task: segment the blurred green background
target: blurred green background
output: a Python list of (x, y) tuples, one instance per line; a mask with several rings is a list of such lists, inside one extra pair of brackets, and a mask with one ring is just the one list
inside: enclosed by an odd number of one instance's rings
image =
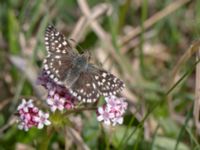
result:
[[(107, 1), (99, 0), (48, 0), (0, 0), (0, 112), (0, 149), (4, 150), (13, 149), (96, 149), (102, 150), (107, 149), (171, 150), (176, 149), (183, 150), (200, 149), (199, 129), (195, 126), (194, 119), (199, 114), (193, 114), (193, 108), (195, 100), (195, 78), (196, 56), (191, 54), (198, 50), (189, 49), (190, 46), (194, 46), (194, 41), (199, 41), (200, 29), (200, 0), (194, 0), (105, 0)], [(66, 129), (59, 128), (54, 131), (32, 129), (27, 132), (18, 130), (16, 125), (12, 120), (13, 115), (16, 111), (16, 107), (20, 103), (21, 97), (33, 97), (38, 99), (38, 103), (42, 103), (45, 93), (35, 82), (44, 58), (46, 54), (44, 43), (44, 31), (48, 24), (54, 24), (58, 30), (62, 32), (69, 38), (73, 38), (80, 52), (89, 51), (92, 56), (93, 62), (112, 72), (125, 81), (126, 88), (122, 94), (127, 100), (129, 104), (129, 108), (125, 116), (125, 120), (123, 125), (115, 127), (105, 127), (97, 122), (95, 112), (90, 111), (82, 113), (78, 113), (70, 116), (77, 126), (75, 135), (70, 132)], [(53, 132), (49, 138), (48, 132)]]

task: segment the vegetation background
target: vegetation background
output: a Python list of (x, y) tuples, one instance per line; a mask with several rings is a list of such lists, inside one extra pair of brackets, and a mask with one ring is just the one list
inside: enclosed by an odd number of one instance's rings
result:
[[(33, 0), (0, 0), (0, 112), (0, 149), (4, 150), (13, 149), (97, 149), (106, 149), (165, 150), (183, 150), (200, 149), (200, 128), (199, 119), (200, 95), (199, 91), (200, 67), (198, 63), (199, 54), (198, 50), (200, 46), (199, 40), (200, 30), (200, 0), (194, 0), (85, 0)], [(114, 127), (105, 127), (97, 122), (95, 112), (87, 111), (71, 116), (79, 130), (70, 130), (73, 128), (68, 126), (64, 129), (60, 129), (56, 130), (48, 137), (46, 129), (42, 130), (32, 129), (27, 132), (18, 129), (12, 118), (17, 106), (20, 102), (22, 97), (35, 98), (41, 103), (45, 92), (43, 88), (35, 84), (43, 59), (45, 58), (46, 52), (44, 45), (44, 31), (48, 24), (54, 24), (58, 30), (63, 32), (67, 36), (75, 40), (80, 51), (89, 51), (92, 55), (93, 61), (116, 75), (125, 81), (126, 87), (122, 94), (127, 99), (129, 106), (123, 125)]]

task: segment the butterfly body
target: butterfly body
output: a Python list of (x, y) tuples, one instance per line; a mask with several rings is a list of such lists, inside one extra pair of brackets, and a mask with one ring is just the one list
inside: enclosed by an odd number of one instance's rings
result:
[(84, 54), (80, 54), (74, 51), (67, 39), (52, 26), (48, 26), (45, 33), (45, 43), (48, 54), (44, 62), (44, 68), (50, 78), (54, 80), (57, 84), (61, 84), (65, 86), (69, 89), (72, 95), (76, 97), (80, 100), (84, 102), (93, 102), (97, 100), (101, 95), (106, 96), (115, 95), (121, 91), (124, 86), (124, 83), (113, 75), (106, 71), (98, 68), (92, 64), (89, 63), (89, 57)]
[(87, 69), (88, 64), (88, 60), (87, 59), (84, 55), (82, 55), (78, 56), (75, 60), (74, 58), (74, 61), (73, 65), (74, 69), (80, 70), (78, 71), (81, 72)]
[(87, 58), (83, 55), (79, 55), (81, 56), (77, 56), (76, 59), (75, 57), (72, 63), (72, 67), (67, 71), (66, 78), (65, 78), (63, 83), (66, 83), (64, 84), (67, 88), (71, 88), (71, 87), (76, 81), (79, 77), (81, 73), (86, 72), (88, 68), (86, 67), (88, 67)]

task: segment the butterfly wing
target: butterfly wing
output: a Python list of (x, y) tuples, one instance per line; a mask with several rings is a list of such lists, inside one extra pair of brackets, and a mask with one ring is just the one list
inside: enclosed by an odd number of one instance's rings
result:
[(63, 84), (63, 82), (65, 79), (73, 64), (72, 65), (72, 61), (70, 57), (66, 56), (59, 55), (55, 55), (49, 54), (46, 58), (43, 63), (44, 65), (44, 67), (43, 67), (48, 75), (49, 75), (49, 77), (55, 81), (55, 82), (59, 84)]
[(85, 102), (95, 102), (100, 96), (99, 92), (97, 88), (96, 83), (94, 83), (93, 76), (94, 75), (88, 72), (82, 72), (77, 80), (72, 86), (70, 90), (71, 94), (76, 97), (78, 98), (78, 100)]
[(98, 89), (101, 94), (101, 95), (106, 96), (116, 95), (118, 93), (122, 90), (125, 86), (123, 82), (123, 81), (116, 77), (112, 74), (102, 69), (98, 69), (96, 74), (95, 74), (93, 78), (94, 78), (94, 82), (98, 83), (97, 84)]
[(71, 46), (69, 42), (65, 37), (64, 35), (57, 31), (55, 27), (51, 25), (50, 25), (46, 28), (45, 35), (45, 44), (47, 52), (50, 53), (64, 55), (72, 55), (76, 52), (73, 51)]
[(73, 85), (71, 88), (71, 93), (80, 100), (81, 100), (84, 102), (95, 102), (101, 95), (106, 96), (115, 95), (123, 89), (124, 85), (124, 83), (119, 79), (113, 75), (104, 70), (100, 69), (97, 68), (89, 64), (89, 65), (88, 69), (84, 72), (80, 74), (79, 78), (77, 80)]
[(78, 56), (78, 53), (75, 53), (72, 49), (72, 48), (70, 44), (66, 39), (64, 35), (58, 32), (53, 26), (49, 25), (46, 30), (45, 33), (45, 44), (48, 54), (46, 58), (43, 63), (43, 67), (51, 79), (52, 78), (56, 83), (61, 84), (63, 84), (64, 79), (65, 81), (66, 76), (70, 70), (70, 69), (72, 66), (73, 61), (76, 56)]

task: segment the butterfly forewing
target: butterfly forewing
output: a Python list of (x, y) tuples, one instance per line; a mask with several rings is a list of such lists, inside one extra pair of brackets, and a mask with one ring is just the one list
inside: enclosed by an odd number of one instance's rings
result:
[(72, 53), (73, 53), (72, 48), (70, 44), (66, 39), (64, 35), (58, 32), (53, 26), (49, 25), (46, 30), (45, 33), (45, 44), (47, 51), (51, 53), (58, 54), (68, 55)]
[(70, 70), (70, 69), (72, 66), (72, 59), (70, 57), (57, 54), (58, 55), (49, 54), (45, 60), (44, 61), (44, 68), (51, 79), (52, 79), (57, 83), (62, 84), (62, 83), (65, 79), (67, 75), (67, 74)]
[(72, 66), (72, 65), (74, 58), (74, 56), (78, 55), (73, 50), (72, 52), (72, 47), (71, 47), (69, 42), (66, 39), (63, 34), (59, 33), (53, 26), (49, 25), (46, 30), (45, 33), (45, 43), (48, 54), (46, 58), (43, 63), (45, 69), (50, 78), (52, 78), (56, 83), (63, 84), (63, 80), (65, 79), (68, 72)]

